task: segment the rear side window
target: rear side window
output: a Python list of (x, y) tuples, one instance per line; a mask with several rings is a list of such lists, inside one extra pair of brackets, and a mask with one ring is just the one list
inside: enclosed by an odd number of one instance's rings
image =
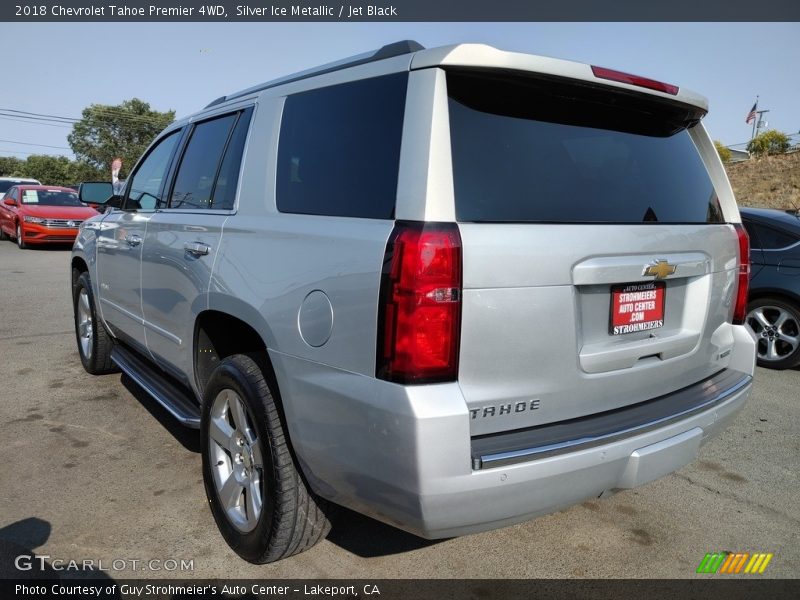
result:
[(683, 115), (673, 106), (645, 105), (641, 95), (631, 100), (613, 93), (577, 88), (565, 91), (565, 83), (541, 83), (455, 71), (447, 74), (457, 220), (471, 222), (638, 223), (720, 223), (724, 220), (713, 186), (698, 152), (686, 129), (700, 117), (685, 110)]
[(282, 118), (278, 159), (276, 190), (278, 211), (291, 213), (388, 219), (393, 217), (396, 196), (400, 148), (407, 82), (407, 73), (402, 73), (348, 83), (310, 91), (287, 97)]
[(792, 245), (799, 241), (796, 237), (769, 227), (745, 221), (745, 225), (748, 231), (754, 230), (756, 234), (751, 245), (769, 250), (782, 249)]
[(243, 151), (248, 129), (252, 108), (207, 120), (196, 124), (192, 131), (179, 165), (170, 197), (169, 208), (174, 209), (227, 210), (233, 208)]

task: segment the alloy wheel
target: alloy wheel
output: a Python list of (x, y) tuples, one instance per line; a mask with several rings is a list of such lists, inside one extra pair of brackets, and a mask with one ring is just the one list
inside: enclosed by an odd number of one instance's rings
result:
[(77, 304), (78, 328), (78, 337), (82, 353), (87, 360), (91, 359), (92, 353), (94, 333), (93, 322), (88, 293), (86, 289), (81, 287)]
[(796, 314), (779, 306), (766, 305), (755, 308), (748, 313), (745, 322), (755, 335), (757, 340), (757, 352), (760, 360), (770, 362), (783, 360), (797, 350), (800, 343), (800, 325)]
[(211, 409), (208, 434), (209, 454), (216, 493), (230, 523), (238, 530), (245, 533), (253, 530), (259, 521), (263, 505), (263, 461), (260, 441), (254, 427), (253, 422), (240, 396), (232, 389), (224, 389), (215, 397)]

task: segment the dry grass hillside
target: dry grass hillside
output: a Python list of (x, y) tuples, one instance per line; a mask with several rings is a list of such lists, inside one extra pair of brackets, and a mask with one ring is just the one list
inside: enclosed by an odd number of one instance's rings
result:
[(742, 162), (726, 165), (727, 172), (737, 199), (738, 204), (742, 206), (784, 209), (800, 209), (800, 151), (789, 154), (750, 159)]

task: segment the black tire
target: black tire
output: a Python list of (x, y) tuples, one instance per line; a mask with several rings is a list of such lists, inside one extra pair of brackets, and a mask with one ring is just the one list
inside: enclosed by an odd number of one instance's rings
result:
[(16, 228), (16, 242), (19, 249), (26, 249), (26, 245), (24, 241), (22, 233), (23, 233), (21, 223), (17, 223)]
[[(113, 341), (101, 320), (98, 319), (91, 284), (89, 273), (84, 271), (76, 277), (73, 273), (73, 306), (76, 341), (81, 361), (84, 368), (89, 374), (98, 375), (110, 373), (118, 370), (111, 360), (111, 353), (113, 346)], [(82, 292), (85, 292), (88, 303), (88, 310), (91, 320), (91, 334), (90, 338), (86, 344), (86, 329), (80, 322), (81, 309), (79, 305), (82, 301)]]
[[(762, 367), (780, 370), (794, 367), (800, 364), (800, 307), (788, 301), (778, 297), (761, 297), (749, 302), (746, 324), (755, 335), (757, 342), (757, 364)], [(770, 345), (773, 351), (773, 356), (769, 355)]]
[[(241, 354), (227, 357), (212, 372), (204, 394), (201, 425), (201, 441), (204, 483), (212, 514), (224, 539), (239, 556), (252, 563), (261, 564), (273, 562), (305, 551), (324, 539), (331, 527), (326, 514), (329, 504), (311, 491), (300, 473), (295, 461), (276, 400), (277, 388), (273, 377), (265, 378), (264, 372), (253, 357)], [(230, 406), (237, 396), (246, 411), (247, 433), (242, 434), (242, 440), (247, 436), (252, 443), (245, 448), (259, 447), (262, 466), (258, 468), (254, 453), (249, 453), (250, 459), (238, 460), (237, 465), (246, 465), (245, 472), (256, 474), (259, 484), (238, 484), (242, 489), (238, 498), (241, 508), (227, 508), (223, 506), (217, 486), (234, 477), (233, 465), (236, 460), (232, 452), (214, 440), (210, 431), (212, 420), (225, 419), (234, 432), (231, 438), (238, 435), (232, 410), (220, 406)], [(261, 510), (252, 512), (250, 531), (237, 527), (227, 510), (249, 512), (250, 489), (246, 485), (254, 485), (261, 500)], [(230, 469), (226, 479), (220, 471)]]
[(0, 227), (0, 241), (5, 241), (8, 237), (4, 230)]

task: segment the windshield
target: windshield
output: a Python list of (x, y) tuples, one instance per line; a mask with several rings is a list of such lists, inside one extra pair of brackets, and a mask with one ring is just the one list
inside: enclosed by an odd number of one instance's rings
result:
[(70, 192), (59, 190), (37, 190), (25, 189), (22, 193), (22, 203), (26, 205), (58, 206), (69, 207), (80, 207), (84, 206), (79, 200), (78, 195), (74, 192)]

